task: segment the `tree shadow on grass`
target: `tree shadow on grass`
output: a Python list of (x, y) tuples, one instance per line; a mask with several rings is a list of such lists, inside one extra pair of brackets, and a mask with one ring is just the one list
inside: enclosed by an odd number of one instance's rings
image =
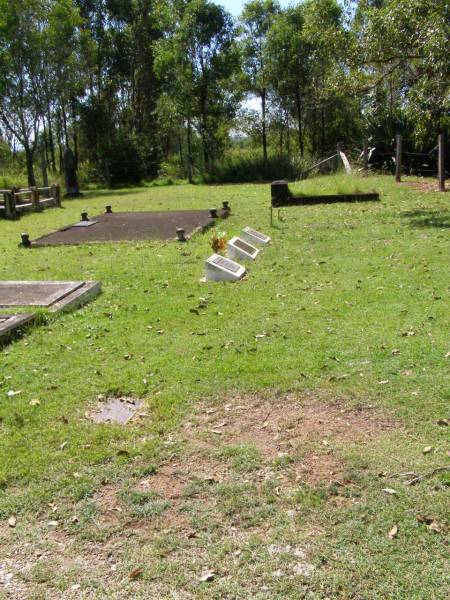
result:
[(403, 212), (402, 217), (410, 219), (410, 226), (419, 228), (430, 227), (445, 229), (446, 228), (450, 228), (450, 210), (446, 209), (418, 209), (410, 211)]

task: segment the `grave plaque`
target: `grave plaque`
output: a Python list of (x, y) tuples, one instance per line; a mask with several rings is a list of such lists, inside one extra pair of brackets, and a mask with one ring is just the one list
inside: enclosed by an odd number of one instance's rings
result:
[(205, 267), (206, 279), (214, 281), (236, 281), (242, 278), (246, 272), (245, 267), (233, 261), (216, 254), (214, 254), (206, 260)]
[(270, 237), (260, 232), (249, 227), (245, 227), (242, 231), (242, 235), (245, 240), (252, 244), (266, 245), (271, 241)]
[(258, 255), (260, 251), (256, 247), (237, 237), (233, 237), (227, 244), (227, 252), (228, 256), (232, 259), (247, 259), (254, 260)]

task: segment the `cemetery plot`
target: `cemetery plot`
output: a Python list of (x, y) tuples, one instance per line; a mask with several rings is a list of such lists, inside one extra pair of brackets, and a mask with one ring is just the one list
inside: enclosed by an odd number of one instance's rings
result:
[(315, 204), (322, 203), (353, 202), (376, 201), (380, 200), (378, 193), (366, 193), (360, 192), (340, 194), (312, 195), (298, 196), (294, 196), (290, 190), (287, 181), (283, 180), (278, 180), (271, 183), (271, 208), (278, 208), (290, 206)]
[(30, 323), (34, 318), (34, 314), (11, 314), (7, 315), (0, 315), (0, 340), (8, 337), (24, 326)]
[[(61, 229), (44, 236), (32, 242), (32, 246), (73, 245), (92, 242), (151, 240), (166, 240), (175, 239), (177, 229), (183, 229), (187, 236), (200, 229), (206, 229), (214, 224), (215, 219), (208, 210), (180, 211), (109, 212)], [(225, 210), (219, 210), (216, 215), (223, 217), (227, 214)]]
[(78, 307), (99, 294), (101, 290), (101, 282), (96, 281), (60, 282), (62, 281), (4, 281), (0, 283), (0, 307), (5, 308), (19, 306), (29, 306), (45, 308), (52, 312), (63, 310), (70, 310)]

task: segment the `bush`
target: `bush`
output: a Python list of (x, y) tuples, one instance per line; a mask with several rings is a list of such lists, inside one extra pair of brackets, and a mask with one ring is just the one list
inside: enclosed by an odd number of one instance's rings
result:
[(291, 179), (295, 178), (297, 174), (295, 166), (291, 159), (286, 155), (273, 155), (268, 157), (267, 163), (265, 166), (261, 152), (253, 152), (235, 151), (225, 156), (223, 160), (219, 163), (215, 163), (211, 173), (204, 176), (205, 181), (219, 183), (234, 183), (247, 182), (270, 181), (277, 179)]
[(131, 184), (139, 184), (145, 175), (145, 171), (140, 148), (136, 140), (121, 133), (117, 133), (104, 148), (102, 152), (102, 169), (104, 178), (109, 186), (113, 186)]

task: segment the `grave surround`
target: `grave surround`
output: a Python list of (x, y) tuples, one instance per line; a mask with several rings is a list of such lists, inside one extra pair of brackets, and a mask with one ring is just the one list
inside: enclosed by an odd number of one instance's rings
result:
[[(32, 241), (31, 247), (69, 245), (97, 242), (134, 241), (145, 240), (175, 240), (177, 229), (184, 229), (186, 237), (190, 237), (195, 231), (206, 229), (215, 224), (215, 219), (211, 217), (209, 210), (185, 210), (183, 211), (152, 211), (114, 212), (93, 216), (87, 221), (82, 221), (57, 230)], [(218, 209), (217, 213), (220, 218), (228, 215), (228, 211)]]
[(10, 336), (16, 332), (23, 327), (29, 324), (34, 320), (35, 316), (32, 314), (26, 313), (21, 314), (4, 314), (0, 315), (0, 340), (2, 341)]
[(101, 284), (97, 281), (73, 281), (69, 282), (57, 281), (0, 281), (0, 308), (8, 308), (20, 306), (45, 308), (51, 312), (70, 310), (77, 308), (100, 293), (101, 289)]

